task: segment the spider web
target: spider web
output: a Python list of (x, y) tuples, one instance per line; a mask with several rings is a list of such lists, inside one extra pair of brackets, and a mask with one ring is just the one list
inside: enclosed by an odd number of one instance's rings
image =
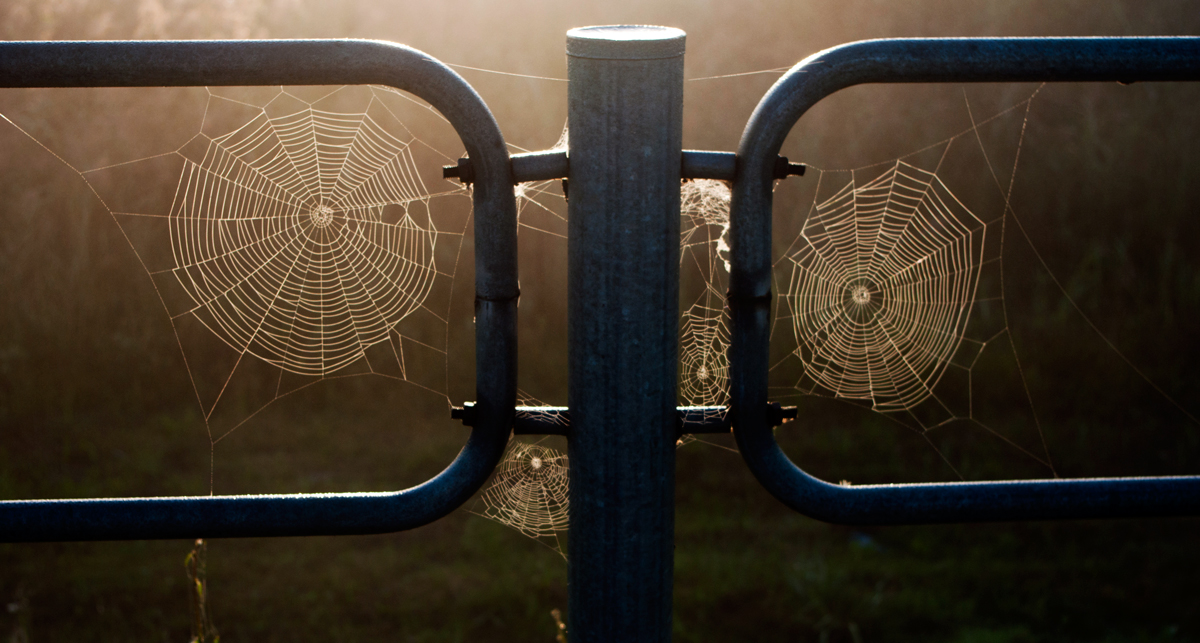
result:
[[(409, 209), (423, 206), (430, 196), (416, 169), (409, 144), (393, 136), (367, 113), (346, 115), (309, 108), (272, 118), (265, 112), (234, 132), (208, 140), (203, 159), (185, 159), (169, 221), (175, 265), (169, 272), (195, 305), (184, 313), (193, 315), (236, 351), (247, 353), (292, 373), (318, 376), (332, 373), (366, 357), (367, 348), (388, 340), (392, 327), (424, 304), (439, 270), (433, 257), (438, 231), (434, 225), (417, 223)], [(397, 206), (398, 219), (384, 218), (388, 206)]]
[(964, 340), (967, 317), (973, 304), (987, 240), (987, 226), (956, 199), (937, 176), (898, 160), (894, 166), (865, 185), (856, 186), (853, 180), (830, 199), (818, 205), (801, 232), (801, 246), (787, 258), (793, 271), (782, 301), (790, 313), (799, 356), (812, 391), (819, 387), (839, 398), (867, 401), (878, 412), (909, 411), (929, 399)]
[[(968, 99), (965, 108), (971, 127), (944, 140), (888, 162), (846, 171), (815, 169), (816, 181), (809, 211), (795, 240), (776, 262), (776, 289), (780, 294), (773, 332), (790, 335), (791, 349), (771, 369), (775, 381), (787, 376), (789, 386), (773, 386), (772, 398), (784, 400), (798, 396), (825, 398), (864, 407), (919, 434), (960, 480), (966, 477), (931, 437), (950, 426), (980, 429), (998, 440), (1003, 450), (1058, 477), (1027, 372), (1029, 360), (1018, 351), (1005, 292), (1005, 234), (1012, 223), (1046, 278), (1079, 318), (1135, 375), (1195, 425), (1200, 422), (1120, 350), (1082, 310), (1052, 271), (1012, 206), (1012, 195), (1031, 110), (1040, 88), (1023, 100), (985, 119), (976, 119)], [(1011, 167), (997, 166), (984, 143), (986, 128), (1013, 138)], [(947, 175), (968, 188), (971, 204), (955, 196), (944, 179)], [(985, 393), (1011, 388), (1000, 414)]]
[(569, 464), (567, 455), (546, 446), (513, 440), (491, 480), (479, 496), (483, 508), (479, 515), (494, 520), (544, 544), (566, 558), (558, 533), (567, 531), (569, 511)]
[[(542, 444), (548, 437), (532, 443), (513, 437), (491, 479), (480, 494), (470, 512), (511, 528), (553, 550), (565, 559), (566, 555), (560, 533), (567, 530), (569, 523), (569, 460), (566, 454)], [(551, 406), (518, 389), (518, 406), (540, 408)], [(566, 427), (566, 419), (550, 412), (551, 421)], [(518, 419), (529, 412), (518, 409)]]
[(724, 308), (713, 308), (697, 302), (684, 313), (681, 334), (680, 396), (693, 406), (716, 406), (725, 404), (728, 400), (728, 388), (729, 366), (727, 356), (730, 340)]
[(717, 406), (728, 402), (728, 350), (730, 339), (724, 303), (724, 292), (729, 268), (728, 257), (729, 208), (731, 195), (729, 187), (725, 182), (707, 179), (685, 180), (681, 185), (681, 278), (698, 284), (699, 293), (682, 315), (680, 353), (680, 398), (686, 406)]
[[(83, 178), (116, 222), (151, 280), (170, 320), (213, 449), (221, 441), (280, 399), (330, 380), (367, 375), (417, 388), (450, 403), (447, 375), (451, 294), (470, 215), (470, 192), (448, 181), (429, 188), (441, 167), (450, 157), (414, 135), (404, 121), (448, 130), (448, 124), (428, 106), (392, 89), (362, 86), (334, 88), (250, 88), (208, 89), (200, 130), (176, 150), (81, 171), (19, 127)], [(165, 176), (174, 176), (174, 191), (129, 188)]]
[[(813, 201), (798, 236), (776, 264), (777, 291), (781, 294), (774, 328), (790, 330), (793, 349), (771, 369), (774, 377), (798, 371), (789, 388), (792, 395), (823, 397), (865, 407), (917, 432), (960, 479), (963, 475), (930, 437), (937, 428), (960, 422), (986, 431), (1016, 453), (1057, 476), (1008, 321), (1003, 268), (1004, 227), (1011, 214), (1009, 201), (1035, 91), (1025, 100), (949, 138), (899, 159), (849, 171), (816, 170), (816, 194), (833, 189), (833, 195)], [(990, 423), (976, 411), (975, 372), (985, 360), (990, 369), (1014, 370), (1033, 430), (1020, 435)], [(987, 160), (979, 128), (1006, 119), (1021, 119), (1008, 185), (1003, 187), (989, 161), (982, 169), (951, 154), (973, 148)], [(981, 214), (954, 195), (942, 178), (947, 173), (970, 174), (973, 181), (994, 180), (1003, 197), (1002, 207)], [(788, 390), (776, 386), (772, 395), (787, 400)]]
[[(681, 405), (705, 407), (727, 406), (729, 399), (728, 385), (730, 333), (725, 298), (729, 268), (728, 255), (729, 214), (731, 191), (727, 182), (709, 179), (683, 180), (681, 187), (681, 293), (696, 293), (681, 314), (680, 339), (679, 397)], [(687, 433), (676, 442), (681, 446), (697, 441), (725, 448)], [(706, 412), (704, 420), (723, 420), (722, 412)]]

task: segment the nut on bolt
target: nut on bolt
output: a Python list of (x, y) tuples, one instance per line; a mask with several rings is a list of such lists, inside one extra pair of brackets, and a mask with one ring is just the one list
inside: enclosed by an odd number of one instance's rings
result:
[(465, 402), (462, 407), (451, 407), (451, 419), (460, 420), (466, 426), (474, 427), (478, 416), (474, 402)]
[(443, 166), (443, 179), (458, 178), (462, 184), (467, 185), (474, 181), (474, 173), (470, 158), (459, 158), (456, 165), (451, 165)]
[(798, 163), (791, 163), (787, 157), (781, 156), (776, 158), (774, 169), (774, 178), (781, 180), (793, 175), (798, 176), (804, 176), (806, 169), (806, 165)]
[(777, 402), (768, 402), (767, 419), (771, 426), (779, 426), (797, 418), (797, 406), (783, 406)]

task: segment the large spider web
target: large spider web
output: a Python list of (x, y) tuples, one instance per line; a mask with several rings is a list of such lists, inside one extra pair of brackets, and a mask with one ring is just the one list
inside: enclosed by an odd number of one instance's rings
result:
[[(438, 271), (434, 255), (437, 230), (433, 224), (416, 222), (408, 210), (424, 206), (430, 196), (416, 169), (409, 142), (402, 141), (375, 122), (370, 114), (325, 112), (312, 107), (272, 118), (264, 112), (235, 131), (209, 140), (202, 160), (186, 159), (169, 219), (175, 266), (169, 271), (195, 304), (189, 311), (231, 347), (294, 373), (312, 375), (330, 374), (364, 357), (369, 346), (387, 341), (394, 325), (424, 304)], [(398, 207), (398, 216), (390, 221), (384, 214), (389, 205)]]
[[(967, 99), (968, 129), (893, 161), (847, 170), (810, 168), (811, 206), (794, 241), (776, 262), (776, 291), (781, 293), (773, 331), (776, 347), (784, 334), (790, 335), (791, 350), (772, 367), (773, 382), (788, 381), (787, 386), (772, 385), (772, 399), (825, 398), (865, 408), (918, 433), (960, 480), (965, 478), (955, 461), (980, 466), (959, 455), (952, 459), (939, 445), (949, 427), (981, 430), (999, 441), (998, 462), (1012, 457), (1034, 468), (1020, 466), (1021, 475), (1058, 475), (1027, 373), (1028, 357), (1017, 351), (1005, 288), (1005, 231), (1011, 227), (1018, 231), (1041, 272), (1091, 331), (1139, 378), (1195, 425), (1200, 422), (1120, 350), (1081, 309), (1051, 269), (1012, 206), (1012, 195), (1031, 109), (1040, 88), (1026, 98), (986, 118), (977, 120)], [(1010, 148), (1011, 167), (996, 163), (984, 139)], [(969, 206), (949, 188), (948, 175), (974, 199)], [(1002, 408), (988, 397), (993, 391), (1005, 391)]]
[[(931, 437), (935, 429), (957, 423), (984, 430), (1026, 460), (1057, 476), (1012, 335), (1004, 295), (1003, 247), (1004, 227), (1011, 215), (1010, 198), (1029, 110), (1034, 95), (982, 121), (972, 120), (971, 128), (900, 159), (849, 171), (815, 170), (814, 198), (797, 237), (776, 264), (777, 289), (780, 294), (775, 330), (786, 329), (793, 343), (789, 354), (772, 368), (773, 377), (791, 377), (790, 387), (773, 387), (773, 397), (784, 401), (797, 395), (832, 399), (864, 407), (917, 432), (960, 479), (963, 475)], [(1027, 414), (1031, 429), (1019, 431), (994, 424), (978, 412), (975, 374), (985, 356), (994, 375), (1003, 370), (1015, 374), (1025, 409), (1010, 408), (1010, 412)], [(1011, 128), (1016, 120), (1015, 149), (1007, 186), (1003, 185), (984, 148), (979, 128), (989, 124)], [(1000, 192), (986, 215), (958, 199), (942, 178), (952, 172), (963, 182)], [(977, 187), (971, 194), (988, 194)]]
[(865, 185), (847, 184), (837, 194), (817, 206), (802, 228), (800, 247), (787, 258), (793, 270), (782, 301), (789, 309), (799, 357), (812, 383), (839, 398), (868, 401), (879, 412), (906, 411), (929, 399), (964, 337), (967, 318), (973, 306), (987, 238), (986, 225), (954, 197), (936, 175), (897, 160), (895, 165)]
[[(451, 296), (470, 216), (469, 190), (437, 178), (441, 165), (453, 158), (412, 133), (406, 122), (451, 133), (448, 123), (428, 105), (388, 88), (354, 86), (337, 88), (209, 88), (199, 131), (175, 150), (82, 171), (22, 129), (81, 176), (115, 220), (152, 281), (172, 324), (212, 447), (280, 399), (329, 380), (367, 375), (410, 385), (449, 404), (448, 360)], [(140, 182), (161, 179), (172, 175), (175, 190), (131, 189)]]

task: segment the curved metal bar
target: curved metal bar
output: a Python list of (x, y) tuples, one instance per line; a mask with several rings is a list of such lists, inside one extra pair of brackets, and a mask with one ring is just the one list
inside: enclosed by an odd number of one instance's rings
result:
[(517, 295), (516, 212), (507, 147), (495, 119), (480, 96), (453, 70), (418, 50), (391, 43), (361, 40), (0, 42), (0, 87), (92, 87), (379, 84), (400, 89), (423, 98), (448, 119), (462, 140), (476, 170), (473, 192), (476, 265), (477, 422), (463, 450), (443, 472), (419, 486), (391, 493), (364, 493), (14, 501), (0, 502), (0, 542), (172, 538), (323, 535), (380, 533), (415, 528), (443, 517), (465, 502), (486, 480), (502, 456), (512, 425), (516, 396), (516, 313)]
[(773, 167), (783, 142), (798, 119), (819, 100), (843, 88), (866, 83), (1065, 82), (1070, 81), (1200, 81), (1200, 38), (1193, 37), (1127, 38), (888, 39), (851, 43), (818, 53), (797, 64), (770, 89), (753, 112), (740, 141), (731, 208), (731, 272), (729, 300), (732, 320), (731, 391), (735, 433), (742, 455), (755, 476), (771, 493), (795, 510), (832, 523), (903, 524), (1061, 518), (1184, 515), (1200, 514), (1200, 477), (1136, 478), (888, 485), (841, 487), (818, 480), (796, 467), (778, 447), (766, 417), (771, 281)]

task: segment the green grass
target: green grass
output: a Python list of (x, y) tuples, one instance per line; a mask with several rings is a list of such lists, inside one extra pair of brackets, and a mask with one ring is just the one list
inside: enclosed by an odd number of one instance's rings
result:
[(680, 475), (694, 475), (679, 493), (676, 562), (676, 635), (679, 640), (724, 640), (761, 637), (772, 640), (855, 640), (853, 630), (864, 640), (963, 641), (969, 640), (1044, 641), (1164, 640), (1169, 631), (1179, 640), (1194, 640), (1200, 633), (1200, 600), (1190, 586), (1199, 560), (1191, 534), (1198, 525), (1197, 520), (1097, 521), (915, 527), (854, 528), (824, 524), (790, 514), (758, 488), (737, 461), (718, 467), (712, 461), (726, 454), (699, 451), (681, 454)]
[[(1196, 519), (866, 528), (826, 525), (795, 514), (768, 496), (732, 452), (693, 443), (680, 450), (676, 514), (675, 639), (681, 641), (765, 640), (892, 641), (1183, 641), (1200, 639), (1200, 597), (1193, 587), (1200, 556), (1195, 546)], [(434, 524), (411, 532), (380, 536), (210, 540), (208, 570), (211, 615), (223, 641), (375, 641), (554, 640), (556, 630), (550, 609), (566, 609), (566, 563), (557, 553), (500, 525), (461, 510)], [(0, 611), (0, 635), (22, 628), (32, 640), (187, 640), (190, 619), (184, 561), (193, 544), (189, 541), (159, 542), (15, 544), (0, 546), (0, 601), (25, 603), (14, 612)], [(353, 489), (367, 453), (345, 453), (327, 464), (331, 477), (319, 490), (342, 485)], [(450, 439), (429, 444), (429, 456), (391, 454), (394, 466), (432, 469), (454, 448)], [(362, 414), (352, 425), (362, 432), (386, 431), (387, 419)], [(323, 441), (313, 437), (310, 448), (335, 450), (355, 436), (331, 437), (328, 431)], [(245, 470), (246, 487), (262, 484), (257, 471)], [(275, 479), (279, 487), (306, 484), (301, 477)], [(255, 448), (251, 463), (270, 449), (265, 443)], [(280, 422), (293, 431), (304, 422)], [(823, 446), (808, 444), (819, 456)]]

